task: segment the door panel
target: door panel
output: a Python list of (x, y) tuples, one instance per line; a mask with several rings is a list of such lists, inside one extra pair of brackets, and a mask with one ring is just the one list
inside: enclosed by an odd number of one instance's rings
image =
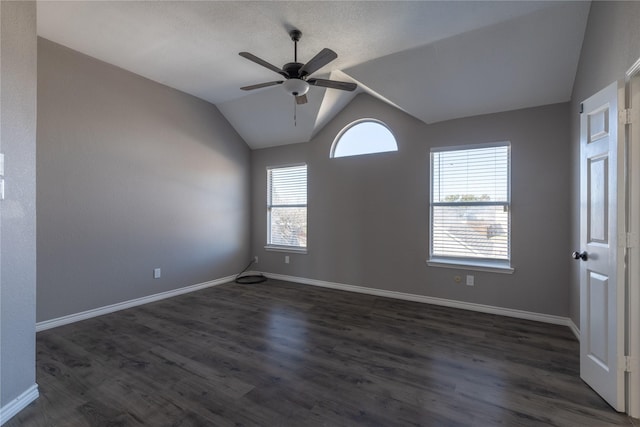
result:
[(618, 239), (618, 230), (624, 233), (624, 182), (620, 174), (624, 171), (622, 150), (623, 146), (618, 137), (618, 83), (614, 83), (583, 102), (583, 113), (581, 117), (581, 155), (580, 159), (581, 181), (581, 250), (587, 253), (580, 260), (580, 293), (581, 307), (580, 376), (615, 409), (621, 411), (625, 410), (623, 361), (624, 349), (624, 247), (618, 247), (627, 239)]
[(606, 200), (608, 200), (607, 194), (608, 186), (608, 156), (603, 156), (595, 159), (588, 159), (588, 180), (589, 198), (588, 203), (589, 207), (588, 224), (589, 235), (587, 238), (588, 243), (595, 243), (608, 244), (608, 212)]
[(600, 365), (603, 369), (608, 370), (609, 363), (608, 346), (608, 300), (608, 277), (604, 275), (590, 271), (588, 277), (588, 285), (587, 290), (588, 294), (589, 314), (587, 318), (589, 322), (587, 330), (589, 343), (588, 356), (594, 362)]
[(606, 105), (601, 108), (592, 112), (587, 115), (589, 131), (588, 135), (589, 137), (587, 143), (591, 143), (600, 139), (607, 137), (609, 134), (609, 107), (610, 106)]

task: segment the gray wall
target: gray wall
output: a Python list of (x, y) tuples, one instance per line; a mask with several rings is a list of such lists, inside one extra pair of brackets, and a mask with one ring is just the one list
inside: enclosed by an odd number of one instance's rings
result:
[[(449, 121), (429, 126), (367, 95), (359, 95), (310, 142), (252, 151), (253, 226), (252, 241), (253, 255), (260, 256), (256, 269), (267, 272), (320, 280), (563, 316), (568, 314), (569, 193), (569, 103)], [(478, 143), (509, 140), (512, 144), (512, 264), (516, 268), (513, 275), (427, 267), (429, 226), (429, 153), (431, 147)], [(284, 253), (265, 251), (266, 229), (266, 167), (305, 161), (308, 165), (308, 254), (289, 254), (292, 263), (284, 264)], [(379, 119), (387, 123), (397, 137), (399, 152), (333, 159), (329, 159), (329, 151), (334, 138), (343, 127), (355, 120), (368, 117)], [(475, 274), (475, 287), (454, 283), (454, 275)]]
[[(573, 90), (571, 108), (571, 176), (572, 180), (571, 209), (572, 226), (571, 249), (576, 251), (579, 247), (579, 148), (579, 106), (581, 102), (614, 81), (624, 79), (625, 73), (640, 56), (640, 2), (592, 2), (578, 69)], [(579, 327), (580, 309), (578, 263), (572, 263), (570, 274), (570, 317)]]
[(36, 101), (36, 2), (11, 2), (1, 1), (0, 6), (0, 86), (0, 151), (5, 154), (6, 199), (0, 202), (0, 408), (5, 406), (35, 384), (35, 327), (36, 273)]
[[(38, 123), (37, 127), (38, 247), (37, 320), (41, 321), (228, 276), (240, 271), (249, 260), (250, 150), (214, 105), (40, 38), (38, 42)], [(154, 267), (162, 268), (162, 279), (153, 279)]]

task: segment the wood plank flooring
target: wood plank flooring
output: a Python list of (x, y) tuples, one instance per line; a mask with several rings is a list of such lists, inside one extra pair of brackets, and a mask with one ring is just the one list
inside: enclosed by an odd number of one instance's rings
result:
[(227, 284), (37, 333), (37, 379), (41, 397), (7, 423), (5, 427), (58, 426), (519, 426), (545, 425), (586, 426), (633, 425), (631, 419), (614, 411), (579, 379), (579, 346), (569, 328), (479, 313), (270, 280), (256, 285)]

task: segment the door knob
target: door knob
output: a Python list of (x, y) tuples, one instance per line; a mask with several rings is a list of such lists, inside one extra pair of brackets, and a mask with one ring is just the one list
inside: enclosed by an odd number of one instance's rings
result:
[(572, 258), (576, 260), (581, 259), (582, 261), (586, 261), (588, 258), (587, 252), (586, 251), (578, 252), (576, 251), (572, 253)]

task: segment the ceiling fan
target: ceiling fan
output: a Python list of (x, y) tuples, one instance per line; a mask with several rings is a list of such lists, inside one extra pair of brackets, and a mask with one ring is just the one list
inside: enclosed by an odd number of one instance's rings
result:
[(295, 97), (296, 104), (303, 104), (307, 103), (307, 98), (306, 93), (308, 92), (310, 85), (342, 90), (349, 91), (354, 91), (358, 86), (354, 83), (323, 79), (311, 78), (307, 78), (312, 74), (338, 57), (332, 49), (324, 48), (315, 56), (311, 60), (304, 64), (297, 62), (297, 44), (302, 35), (301, 31), (293, 29), (289, 34), (294, 44), (294, 62), (286, 63), (281, 69), (248, 52), (240, 52), (239, 55), (279, 74), (286, 79), (241, 87), (240, 89), (247, 91), (277, 85), (282, 85), (288, 93)]

